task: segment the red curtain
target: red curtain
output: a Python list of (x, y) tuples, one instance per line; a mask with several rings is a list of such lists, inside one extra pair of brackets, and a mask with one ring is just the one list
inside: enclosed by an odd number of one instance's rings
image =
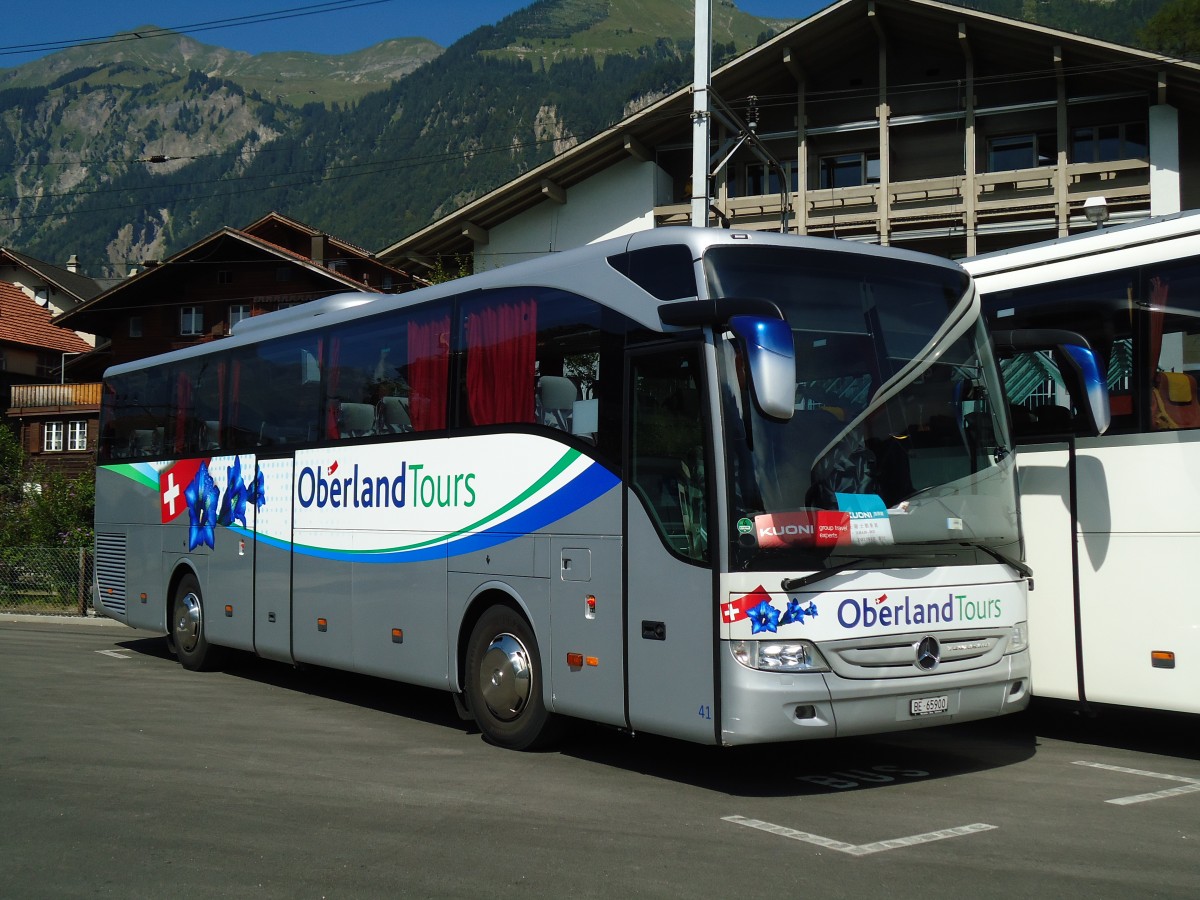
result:
[(1168, 300), (1169, 284), (1160, 277), (1156, 276), (1149, 279), (1149, 331), (1148, 362), (1150, 378), (1153, 384), (1159, 368), (1165, 313)]
[[(240, 380), (244, 363), (240, 360), (234, 360), (232, 365), (230, 395), (229, 424), (236, 429), (242, 425), (240, 418), (241, 402)], [(233, 438), (238, 442), (234, 446), (239, 447), (246, 446), (240, 438)]]
[(183, 453), (186, 446), (187, 423), (191, 413), (192, 401), (192, 390), (191, 381), (186, 371), (180, 371), (177, 376), (176, 400), (176, 415), (174, 441), (174, 452)]
[(532, 423), (534, 419), (536, 342), (536, 301), (528, 300), (509, 303), (492, 303), (467, 316), (467, 386), (468, 408), (472, 424)]
[(331, 342), (331, 348), (329, 365), (326, 369), (322, 364), (321, 359), (323, 355), (324, 341), (318, 345), (318, 367), (328, 372), (327, 381), (327, 400), (325, 420), (325, 436), (329, 439), (337, 439), (341, 436), (338, 422), (340, 407), (340, 401), (338, 397), (339, 376), (340, 338), (336, 337)]
[(428, 431), (444, 429), (447, 425), (449, 344), (450, 318), (447, 312), (424, 321), (415, 318), (408, 323), (408, 380), (410, 389), (409, 414), (414, 431)]

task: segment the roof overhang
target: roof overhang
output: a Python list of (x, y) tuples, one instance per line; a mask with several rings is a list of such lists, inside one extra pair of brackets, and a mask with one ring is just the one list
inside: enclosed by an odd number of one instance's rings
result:
[[(712, 89), (726, 100), (756, 93), (765, 75), (785, 67), (796, 77), (821, 70), (825, 62), (845, 57), (847, 42), (857, 39), (856, 25), (867, 26), (897, 42), (921, 42), (934, 29), (964, 33), (965, 40), (996, 48), (1013, 67), (1028, 65), (1042, 71), (1053, 66), (1046, 49), (1059, 46), (1073, 69), (1120, 66), (1127, 77), (1152, 90), (1165, 78), (1176, 104), (1182, 99), (1200, 109), (1200, 65), (1136, 49), (932, 0), (839, 0), (713, 72)], [(691, 89), (689, 85), (629, 116), (613, 126), (378, 252), (376, 257), (394, 266), (434, 266), (439, 259), (472, 254), (477, 244), (486, 243), (488, 230), (549, 199), (562, 202), (568, 189), (627, 158), (650, 159), (661, 143), (690, 140)]]

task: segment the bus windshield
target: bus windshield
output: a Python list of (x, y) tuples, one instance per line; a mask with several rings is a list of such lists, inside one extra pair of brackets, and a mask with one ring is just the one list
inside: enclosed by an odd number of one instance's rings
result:
[(785, 423), (767, 417), (753, 407), (736, 343), (730, 336), (717, 339), (733, 541), (731, 561), (735, 570), (822, 569), (853, 558), (900, 559), (928, 566), (930, 556), (994, 562), (987, 550), (1020, 556), (1015, 478), (997, 368), (967, 275), (953, 268), (894, 258), (873, 259), (868, 270), (850, 272), (845, 254), (799, 248), (764, 247), (738, 253), (715, 247), (704, 258), (709, 290), (714, 296), (766, 297), (777, 302), (789, 322), (797, 349), (795, 415)]

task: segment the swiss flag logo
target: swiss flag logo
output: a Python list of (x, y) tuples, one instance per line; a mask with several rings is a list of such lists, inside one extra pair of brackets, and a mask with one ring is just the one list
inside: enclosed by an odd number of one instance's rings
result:
[(172, 521), (185, 511), (187, 503), (183, 493), (206, 460), (194, 459), (192, 460), (181, 460), (159, 474), (160, 506), (161, 522), (165, 524)]
[(756, 608), (764, 601), (769, 603), (771, 597), (761, 585), (749, 594), (726, 603), (722, 604), (722, 618), (725, 623), (732, 623), (748, 617), (749, 610)]

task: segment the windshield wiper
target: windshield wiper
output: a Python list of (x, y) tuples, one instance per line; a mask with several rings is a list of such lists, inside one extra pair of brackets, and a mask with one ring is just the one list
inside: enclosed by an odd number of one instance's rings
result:
[(1033, 571), (1029, 566), (1019, 560), (1014, 559), (1003, 553), (983, 543), (969, 542), (962, 542), (963, 545), (983, 552), (999, 562), (1010, 567), (1024, 578), (1033, 578)]
[[(847, 559), (845, 563), (840, 563), (798, 578), (784, 578), (779, 587), (787, 592), (792, 592), (832, 577), (870, 559), (885, 559), (889, 557), (860, 557), (856, 559)], [(1033, 578), (1033, 570), (1019, 559), (1014, 559), (987, 545), (969, 541), (957, 541), (960, 546), (969, 547), (987, 554), (998, 563), (1002, 563), (1015, 571), (1023, 578)], [(948, 553), (912, 552), (911, 557), (931, 558), (949, 556), (954, 556)]]
[(793, 578), (786, 578), (782, 580), (781, 587), (783, 591), (790, 592), (823, 580), (855, 566), (867, 560), (865, 557), (852, 559), (828, 568), (817, 571), (805, 576)]

